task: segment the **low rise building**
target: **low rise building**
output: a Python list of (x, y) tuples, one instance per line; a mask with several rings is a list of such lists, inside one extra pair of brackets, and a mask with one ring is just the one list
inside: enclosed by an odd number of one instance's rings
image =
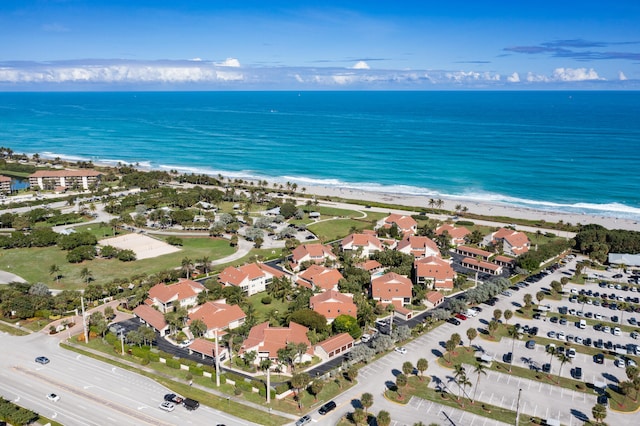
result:
[(80, 169), (76, 170), (39, 170), (29, 176), (29, 181), (30, 187), (34, 190), (56, 190), (56, 188), (63, 188), (77, 190), (87, 190), (93, 186), (98, 185), (103, 174), (98, 171), (90, 169)]

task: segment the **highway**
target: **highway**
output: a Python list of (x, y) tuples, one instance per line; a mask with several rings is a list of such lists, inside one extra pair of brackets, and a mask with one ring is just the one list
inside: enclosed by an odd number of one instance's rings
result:
[[(107, 424), (130, 425), (207, 425), (219, 423), (236, 426), (253, 424), (219, 411), (203, 406), (193, 412), (178, 405), (172, 413), (165, 412), (158, 408), (168, 390), (151, 379), (58, 347), (58, 340), (41, 333), (20, 337), (0, 333), (0, 345), (3, 349), (0, 359), (0, 395), (6, 399), (65, 425), (103, 425)], [(43, 365), (34, 362), (37, 356), (47, 356), (51, 363)], [(51, 392), (61, 396), (58, 402), (49, 401), (46, 396)]]

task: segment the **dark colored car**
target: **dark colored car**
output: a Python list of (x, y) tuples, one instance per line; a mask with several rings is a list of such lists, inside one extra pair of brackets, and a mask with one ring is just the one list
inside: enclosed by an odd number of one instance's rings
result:
[(176, 404), (180, 404), (183, 403), (184, 399), (176, 394), (171, 393), (169, 394), (165, 394), (164, 396), (164, 400), (170, 402), (172, 402)]
[(608, 396), (604, 394), (603, 395), (599, 395), (597, 399), (597, 403), (602, 405), (606, 407), (608, 407)]
[(582, 368), (580, 367), (575, 367), (573, 370), (573, 377), (578, 380), (582, 380)]
[(505, 363), (509, 363), (509, 365), (512, 361), (513, 356), (512, 352), (509, 352), (504, 355), (503, 360)]
[(529, 349), (535, 349), (536, 342), (534, 341), (536, 340), (530, 340), (526, 342), (525, 346)]
[(185, 400), (184, 398), (183, 405), (184, 405), (186, 409), (191, 411), (196, 410), (199, 406), (200, 405), (198, 401), (190, 398), (186, 398)]
[(551, 364), (549, 363), (544, 363), (542, 367), (542, 371), (545, 373), (550, 373), (551, 369)]
[(594, 362), (598, 364), (603, 364), (604, 362), (604, 358), (605, 358), (603, 354), (601, 353), (594, 355)]
[(42, 356), (38, 356), (40, 357), (35, 358), (35, 362), (38, 363), (45, 365), (43, 364), (47, 364), (51, 361), (46, 357)]
[(318, 409), (319, 414), (324, 415), (336, 408), (337, 405), (336, 404), (334, 401), (330, 401), (321, 406), (319, 410)]
[(452, 317), (447, 319), (447, 322), (456, 325), (460, 325), (460, 321), (457, 319)]

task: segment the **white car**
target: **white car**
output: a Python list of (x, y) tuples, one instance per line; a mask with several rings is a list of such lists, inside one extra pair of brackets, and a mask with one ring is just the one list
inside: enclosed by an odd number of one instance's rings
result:
[(611, 331), (610, 327), (608, 326), (604, 326), (602, 330), (603, 330), (604, 333), (610, 333)]
[(613, 331), (612, 331), (614, 335), (619, 336), (621, 335), (621, 331), (619, 327), (614, 327)]
[(594, 313), (594, 318), (597, 320), (602, 320), (602, 315), (598, 313), (596, 313), (595, 315)]
[(614, 363), (616, 367), (621, 368), (625, 368), (626, 363), (625, 363), (624, 359), (620, 358), (616, 358), (616, 359)]
[(628, 360), (627, 358), (627, 366), (637, 367), (637, 363), (633, 360), (629, 358)]
[(570, 358), (575, 358), (576, 356), (576, 352), (574, 348), (569, 348), (567, 352), (567, 356)]
[(47, 398), (49, 401), (56, 402), (60, 400), (60, 396), (54, 393), (51, 393), (47, 395)]
[(163, 401), (159, 406), (159, 408), (163, 410), (168, 412), (172, 412), (175, 408), (175, 404), (171, 402), (167, 401)]
[(561, 331), (562, 332), (558, 332), (556, 336), (558, 340), (563, 340), (564, 342), (565, 338), (565, 333)]
[(404, 355), (405, 354), (407, 353), (407, 349), (403, 347), (397, 347), (393, 350), (396, 352)]

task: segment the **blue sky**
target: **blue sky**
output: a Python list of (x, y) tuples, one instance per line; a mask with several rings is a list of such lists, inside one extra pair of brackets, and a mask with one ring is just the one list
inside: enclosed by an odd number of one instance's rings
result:
[(113, 88), (262, 89), (396, 89), (505, 88), (512, 89), (543, 88), (596, 88), (637, 89), (640, 85), (640, 2), (632, 0), (606, 1), (544, 0), (533, 2), (352, 1), (231, 1), (1, 0), (0, 9), (0, 90)]

